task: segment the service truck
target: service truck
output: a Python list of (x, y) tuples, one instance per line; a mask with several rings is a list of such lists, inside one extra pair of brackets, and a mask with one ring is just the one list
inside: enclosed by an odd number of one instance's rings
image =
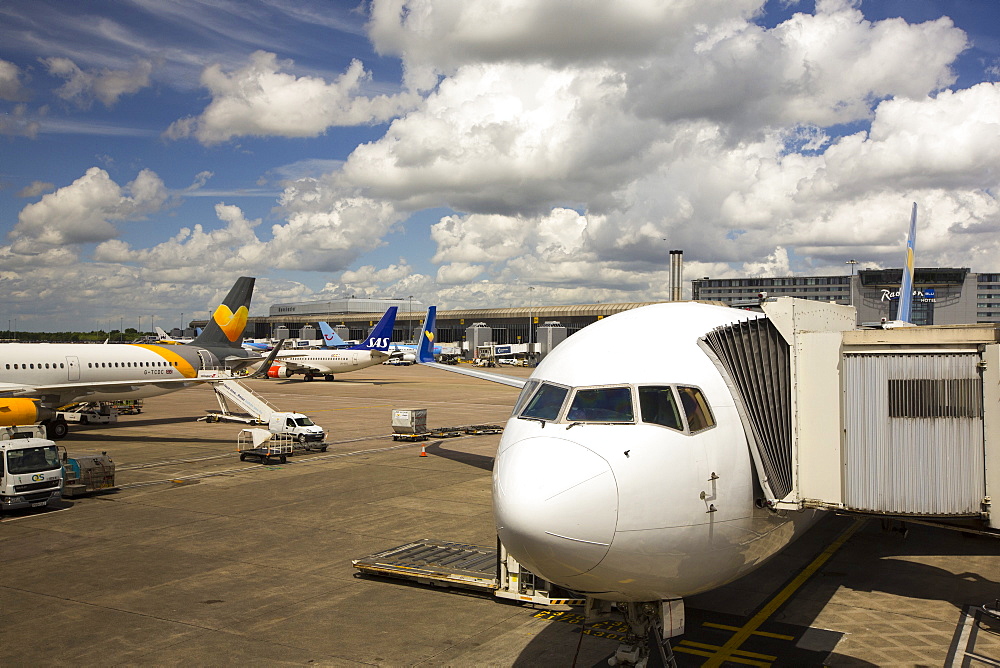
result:
[(0, 512), (4, 511), (51, 505), (61, 501), (64, 475), (59, 449), (54, 442), (45, 438), (44, 426), (0, 427)]

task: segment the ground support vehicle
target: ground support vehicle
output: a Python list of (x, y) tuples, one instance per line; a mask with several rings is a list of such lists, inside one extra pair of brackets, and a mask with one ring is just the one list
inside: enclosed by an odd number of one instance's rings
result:
[[(280, 411), (247, 386), (233, 379), (226, 379), (211, 383), (220, 407), (218, 412), (213, 411), (203, 418), (198, 418), (207, 422), (232, 421), (252, 425), (266, 425), (270, 433), (286, 435), (296, 442), (300, 449), (326, 451), (325, 431), (304, 414), (295, 412)], [(233, 407), (237, 407), (245, 412), (234, 412)]]
[(471, 435), (476, 435), (495, 434), (502, 433), (503, 429), (502, 425), (471, 425), (464, 428), (464, 433)]
[(61, 456), (64, 469), (64, 481), (63, 496), (69, 498), (93, 492), (117, 489), (115, 485), (115, 464), (106, 451), (98, 455), (67, 453), (64, 447), (60, 446)]
[(44, 427), (32, 425), (23, 427), (0, 427), (0, 511), (55, 505), (62, 497), (64, 473), (58, 447), (53, 441), (46, 439)]
[(426, 424), (427, 420), (427, 409), (392, 409), (392, 419), (393, 441), (426, 441), (429, 434)]
[(365, 574), (414, 581), (435, 586), (452, 587), (490, 592), (496, 597), (543, 605), (584, 605), (584, 596), (563, 589), (536, 576), (521, 566), (498, 541), (496, 548), (444, 541), (421, 539), (351, 561), (354, 567)]
[(394, 434), (392, 436), (394, 441), (402, 441), (413, 442), (426, 441), (429, 437), (429, 433), (413, 434)]
[(111, 424), (117, 422), (119, 412), (115, 402), (100, 402), (98, 403), (79, 403), (66, 410), (58, 412), (58, 416), (68, 422), (75, 422), (82, 425), (93, 424)]
[(143, 399), (130, 399), (126, 400), (118, 400), (114, 402), (115, 408), (116, 406), (119, 415), (130, 415), (142, 413), (143, 403)]
[(430, 431), (430, 436), (436, 438), (453, 438), (462, 436), (466, 434), (465, 427), (446, 427), (436, 428)]
[(283, 434), (274, 434), (264, 429), (250, 428), (241, 430), (238, 436), (237, 448), (240, 453), (240, 460), (245, 461), (249, 458), (256, 458), (263, 464), (273, 463), (274, 459), (282, 464), (286, 463), (287, 457), (294, 453), (294, 446), (291, 438)]

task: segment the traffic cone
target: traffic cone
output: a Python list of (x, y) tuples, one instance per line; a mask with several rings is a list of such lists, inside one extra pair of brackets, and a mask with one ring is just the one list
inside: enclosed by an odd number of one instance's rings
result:
[(418, 455), (422, 457), (426, 457), (428, 456), (425, 450), (426, 446), (422, 445), (420, 455)]

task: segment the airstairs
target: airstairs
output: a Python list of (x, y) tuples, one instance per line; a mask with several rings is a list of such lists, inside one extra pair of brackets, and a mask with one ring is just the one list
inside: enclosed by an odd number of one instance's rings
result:
[(905, 327), (890, 329), (856, 329), (853, 307), (787, 298), (762, 303), (764, 318), (715, 329), (699, 342), (720, 369), (733, 391), (748, 437), (765, 504), (777, 511), (816, 508), (955, 524), (956, 520), (977, 530), (1000, 533), (1000, 504), (993, 504), (990, 497), (1000, 495), (1000, 327), (993, 325)]
[(254, 424), (267, 424), (270, 416), (279, 410), (271, 404), (261, 395), (237, 380), (232, 378), (210, 383), (214, 389), (221, 413), (213, 415), (218, 419), (238, 421)]

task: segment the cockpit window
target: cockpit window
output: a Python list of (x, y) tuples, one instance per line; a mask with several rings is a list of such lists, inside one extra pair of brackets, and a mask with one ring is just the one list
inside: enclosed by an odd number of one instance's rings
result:
[(512, 413), (514, 415), (518, 415), (530, 397), (541, 383), (537, 380), (530, 379), (526, 382), (521, 391), (514, 406)]
[(577, 389), (565, 419), (570, 422), (589, 422), (612, 423), (634, 422), (634, 414), (631, 389), (627, 387), (617, 387), (615, 388)]
[(656, 424), (683, 432), (684, 427), (671, 386), (644, 386), (638, 388), (640, 409), (643, 422)]
[(686, 416), (690, 432), (694, 433), (706, 429), (715, 425), (714, 420), (706, 400), (700, 389), (693, 387), (678, 386), (677, 390)]
[(533, 395), (519, 416), (523, 418), (531, 418), (552, 421), (556, 420), (568, 392), (567, 388), (547, 383), (543, 383)]

